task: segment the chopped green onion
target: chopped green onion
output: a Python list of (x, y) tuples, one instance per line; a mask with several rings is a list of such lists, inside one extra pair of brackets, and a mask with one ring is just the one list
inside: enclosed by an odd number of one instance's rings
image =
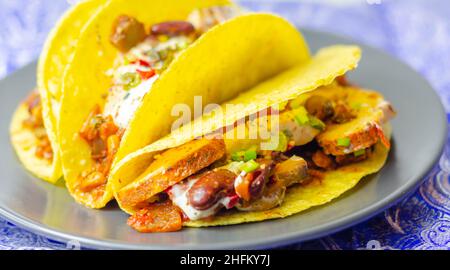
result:
[(258, 158), (257, 157), (257, 147), (251, 147), (247, 150), (243, 151), (238, 151), (231, 154), (231, 160), (236, 161), (247, 161)]
[(249, 150), (245, 151), (245, 152), (243, 157), (245, 162), (246, 161), (252, 160), (257, 158), (257, 154), (256, 150)]
[(350, 139), (348, 138), (341, 138), (337, 140), (337, 145), (340, 146), (346, 147), (350, 146)]
[(242, 161), (244, 158), (245, 152), (243, 151), (240, 151), (232, 153), (231, 158), (234, 161)]
[(354, 152), (354, 156), (357, 157), (364, 155), (366, 152), (366, 150), (365, 149), (361, 149), (359, 150), (358, 150)]
[(310, 125), (314, 128), (319, 130), (322, 131), (325, 129), (325, 124), (319, 119), (315, 117), (311, 116), (310, 119)]
[(260, 164), (253, 160), (251, 160), (243, 164), (242, 165), (240, 168), (241, 170), (247, 172), (245, 173), (249, 173), (259, 168)]
[(277, 148), (276, 147), (275, 151), (285, 152), (287, 150), (288, 144), (288, 139), (284, 132), (280, 132), (279, 135), (279, 140)]
[(304, 107), (299, 107), (299, 108), (295, 110), (297, 111), (294, 117), (295, 121), (300, 125), (305, 125), (309, 123), (309, 120), (308, 113)]
[(128, 90), (133, 88), (140, 84), (141, 83), (141, 79), (139, 74), (138, 73), (128, 72), (121, 75), (121, 77), (122, 83), (123, 81), (124, 90)]

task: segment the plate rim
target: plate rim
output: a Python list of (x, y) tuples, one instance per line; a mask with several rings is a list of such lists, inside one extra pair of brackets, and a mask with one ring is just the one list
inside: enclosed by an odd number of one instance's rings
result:
[[(435, 167), (443, 153), (447, 138), (448, 130), (447, 114), (440, 98), (436, 91), (429, 81), (412, 67), (396, 56), (379, 48), (365, 43), (346, 35), (323, 31), (311, 28), (296, 27), (303, 33), (326, 35), (340, 39), (344, 39), (355, 44), (364, 46), (387, 56), (413, 72), (425, 82), (429, 88), (433, 90), (431, 94), (433, 99), (440, 105), (438, 109), (440, 112), (433, 121), (440, 121), (443, 129), (438, 142), (440, 151), (431, 158), (424, 167), (428, 168), (418, 177), (412, 177), (404, 184), (394, 192), (388, 196), (365, 208), (328, 223), (310, 229), (304, 230), (300, 233), (294, 232), (271, 237), (270, 239), (257, 239), (247, 244), (245, 239), (238, 242), (226, 243), (218, 243), (206, 244), (198, 247), (187, 244), (178, 245), (172, 249), (181, 249), (185, 248), (192, 249), (260, 249), (288, 245), (297, 242), (303, 242), (315, 239), (341, 231), (371, 218), (400, 201), (407, 196), (414, 192), (424, 179)], [(32, 220), (26, 217), (16, 213), (11, 209), (6, 208), (0, 204), (0, 216), (6, 220), (21, 228), (28, 230), (38, 235), (49, 238), (63, 243), (74, 240), (79, 242), (82, 248), (119, 249), (170, 249), (170, 246), (157, 244), (132, 244), (121, 241), (111, 240), (106, 240), (90, 237), (81, 236), (69, 233)], [(2, 82), (23, 69), (36, 64), (36, 60), (18, 69), (0, 80)]]

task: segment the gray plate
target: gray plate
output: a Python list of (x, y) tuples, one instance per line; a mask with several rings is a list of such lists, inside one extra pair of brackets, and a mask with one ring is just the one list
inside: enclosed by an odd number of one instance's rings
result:
[[(184, 229), (180, 232), (156, 234), (138, 234), (125, 224), (127, 216), (113, 202), (104, 210), (90, 210), (75, 203), (64, 188), (60, 186), (53, 186), (31, 176), (22, 168), (16, 157), (10, 144), (7, 130), (12, 113), (15, 107), (35, 85), (35, 64), (30, 65), (12, 75), (0, 83), (0, 100), (4, 103), (0, 107), (1, 126), (0, 189), (0, 214), (13, 222), (34, 232), (62, 241), (77, 240), (84, 246), (102, 248), (165, 249), (210, 249), (257, 248), (270, 247), (315, 238), (338, 231), (362, 221), (380, 212), (413, 190), (437, 161), (443, 148), (446, 136), (446, 116), (438, 97), (430, 86), (421, 76), (399, 61), (388, 55), (375, 49), (362, 45), (363, 57), (359, 68), (351, 74), (350, 80), (365, 87), (379, 90), (392, 102), (399, 113), (394, 121), (393, 146), (388, 162), (380, 173), (368, 177), (359, 183), (357, 187), (325, 206), (317, 207), (285, 219), (231, 226), (196, 229)], [(328, 45), (339, 43), (355, 43), (348, 39), (328, 34), (311, 31), (303, 31), (313, 50)]]

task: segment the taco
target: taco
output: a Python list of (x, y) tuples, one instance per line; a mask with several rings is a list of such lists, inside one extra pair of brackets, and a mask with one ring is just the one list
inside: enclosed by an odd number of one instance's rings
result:
[(109, 0), (87, 24), (78, 40), (78, 45), (63, 78), (63, 95), (58, 128), (64, 175), (69, 192), (80, 203), (91, 208), (101, 208), (114, 197), (109, 175), (116, 163), (128, 154), (153, 142), (170, 132), (174, 118), (171, 114), (172, 104), (183, 103), (193, 108), (192, 96), (202, 96), (203, 103), (220, 102), (231, 99), (241, 92), (272, 76), (309, 59), (309, 52), (302, 37), (291, 24), (277, 16), (268, 14), (243, 14), (242, 10), (228, 1), (214, 0), (165, 1)]
[(10, 130), (12, 144), (19, 158), (27, 170), (38, 177), (54, 184), (62, 175), (61, 162), (59, 152), (56, 123), (58, 118), (61, 99), (61, 79), (66, 66), (70, 61), (79, 36), (85, 23), (106, 0), (82, 1), (75, 5), (61, 18), (48, 37), (39, 60), (37, 75), (38, 85), (37, 90), (33, 90), (29, 97), (18, 106), (12, 120)]
[[(127, 156), (114, 169), (112, 177), (116, 198), (121, 208), (132, 216), (128, 219), (128, 225), (141, 232), (163, 232), (180, 230), (184, 226), (196, 227), (234, 224), (286, 217), (311, 207), (329, 202), (354, 186), (362, 177), (379, 171), (385, 162), (390, 145), (388, 121), (395, 115), (393, 108), (379, 93), (349, 85), (342, 75), (356, 67), (360, 57), (360, 48), (352, 46), (335, 46), (323, 49), (311, 60), (282, 73), (260, 84), (189, 124), (184, 125), (167, 136)], [(269, 130), (269, 136), (263, 139), (258, 132), (262, 129)], [(256, 137), (250, 134), (257, 130)], [(241, 131), (241, 136), (235, 136)]]

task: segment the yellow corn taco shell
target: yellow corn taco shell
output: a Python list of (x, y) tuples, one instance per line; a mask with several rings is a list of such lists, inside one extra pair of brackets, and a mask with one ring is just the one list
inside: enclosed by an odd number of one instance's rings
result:
[(56, 123), (58, 116), (61, 93), (61, 80), (65, 68), (70, 61), (79, 35), (84, 25), (95, 12), (106, 0), (91, 0), (80, 2), (68, 10), (58, 22), (48, 37), (45, 44), (38, 63), (37, 79), (37, 83), (42, 105), (42, 109), (44, 124), (48, 136), (53, 150), (53, 158), (51, 162), (39, 158), (34, 154), (38, 141), (35, 137), (32, 131), (23, 127), (22, 123), (28, 116), (28, 112), (26, 106), (21, 103), (18, 107), (11, 122), (11, 140), (15, 150), (20, 160), (26, 169), (36, 176), (48, 182), (55, 183), (62, 175), (61, 161), (60, 159)]
[[(170, 116), (173, 105), (179, 103), (188, 104), (193, 109), (193, 96), (203, 96), (203, 103), (222, 102), (236, 96), (243, 91), (280, 72), (309, 59), (309, 53), (305, 42), (294, 26), (278, 16), (267, 14), (248, 14), (230, 20), (213, 28), (202, 36), (180, 54), (159, 77), (145, 96), (126, 130), (115, 158), (113, 166), (126, 155), (168, 134), (174, 117)], [(100, 208), (113, 198), (111, 181), (107, 182), (104, 192), (101, 196), (76, 191), (76, 187), (80, 180), (79, 175), (93, 166), (88, 144), (77, 135), (92, 108), (97, 104), (103, 104), (102, 95), (106, 93), (111, 84), (110, 77), (105, 74), (112, 66), (119, 53), (110, 43), (109, 38), (113, 21), (121, 14), (131, 15), (146, 25), (169, 20), (184, 20), (191, 11), (198, 8), (225, 4), (229, 1), (212, 0), (184, 1), (132, 1), (114, 0), (108, 2), (89, 23), (80, 37), (72, 62), (65, 72), (63, 96), (59, 124), (61, 148), (64, 175), (68, 189), (77, 201), (89, 207)]]
[(38, 158), (35, 154), (39, 141), (32, 130), (24, 127), (23, 123), (29, 116), (27, 105), (23, 104), (20, 104), (13, 115), (10, 126), (10, 138), (13, 146), (20, 161), (27, 170), (35, 176), (50, 182), (56, 182), (58, 178), (54, 179), (53, 176), (56, 169), (51, 162), (45, 159)]
[[(111, 179), (115, 193), (125, 186), (132, 188), (142, 183), (133, 180), (143, 173), (151, 162), (155, 154), (166, 149), (178, 146), (190, 141), (197, 137), (210, 133), (222, 127), (230, 125), (243, 118), (259, 111), (290, 100), (324, 85), (332, 83), (336, 77), (340, 76), (357, 67), (361, 52), (357, 46), (333, 46), (321, 50), (309, 61), (292, 68), (256, 86), (233, 99), (222, 104), (222, 109), (227, 112), (223, 114), (208, 114), (174, 131), (167, 136), (129, 155), (116, 165), (112, 173)], [(120, 197), (116, 196), (118, 203), (125, 212), (132, 214), (136, 210), (122, 204)], [(240, 108), (236, 107), (232, 110), (226, 110), (227, 104), (242, 104)], [(162, 190), (155, 190), (162, 193)]]

